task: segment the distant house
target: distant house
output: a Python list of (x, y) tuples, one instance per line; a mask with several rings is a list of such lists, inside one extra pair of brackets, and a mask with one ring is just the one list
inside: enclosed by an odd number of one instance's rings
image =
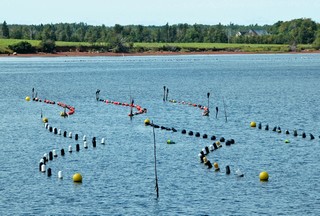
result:
[(246, 35), (248, 32), (249, 31), (240, 31), (236, 33), (237, 38), (238, 37)]
[(268, 32), (265, 30), (255, 30), (251, 29), (247, 31), (240, 31), (236, 33), (237, 38), (238, 37), (243, 36), (259, 36), (268, 35)]

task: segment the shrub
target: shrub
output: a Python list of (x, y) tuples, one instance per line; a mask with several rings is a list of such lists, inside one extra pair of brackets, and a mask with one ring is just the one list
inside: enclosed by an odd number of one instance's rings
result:
[(22, 41), (16, 44), (10, 45), (8, 46), (10, 50), (11, 49), (14, 52), (22, 54), (33, 53), (37, 52), (36, 51), (35, 47), (34, 47), (29, 43), (25, 41)]
[(56, 44), (55, 46), (55, 41), (51, 40), (44, 40), (46, 41), (42, 41), (40, 44), (40, 49), (42, 52), (49, 53), (53, 53), (55, 52)]

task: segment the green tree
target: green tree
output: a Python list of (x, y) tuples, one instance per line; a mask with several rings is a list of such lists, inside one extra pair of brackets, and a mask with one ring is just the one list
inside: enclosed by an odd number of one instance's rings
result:
[(84, 38), (86, 42), (88, 42), (92, 44), (93, 44), (98, 40), (99, 36), (99, 34), (96, 28), (91, 27), (87, 30), (89, 31), (86, 31), (85, 38)]
[(165, 27), (164, 25), (164, 31), (163, 31), (165, 36), (166, 37), (164, 37), (166, 42), (169, 42), (169, 23), (166, 23)]
[(55, 52), (56, 44), (55, 46), (55, 41), (48, 39), (49, 40), (45, 40), (41, 41), (40, 46), (41, 51), (47, 53), (53, 53)]
[(5, 38), (9, 38), (10, 37), (9, 33), (9, 29), (7, 24), (5, 20), (2, 25), (2, 36)]
[(177, 27), (176, 25), (172, 25), (171, 27), (170, 25), (169, 32), (169, 42), (177, 42)]
[(55, 30), (56, 30), (54, 25), (45, 25), (42, 31), (41, 36), (41, 40), (40, 47), (41, 51), (47, 53), (51, 53), (55, 52), (56, 44), (55, 45), (56, 37)]
[(128, 44), (125, 39), (121, 37), (121, 35), (117, 34), (119, 35), (115, 35), (110, 42), (109, 45), (111, 48), (113, 52), (118, 53), (128, 53), (133, 46), (133, 44)]
[(178, 24), (177, 31), (177, 42), (186, 42), (186, 33), (189, 27), (189, 25), (187, 24)]
[(10, 45), (9, 44), (9, 49), (10, 49), (15, 52), (22, 54), (31, 53), (35, 53), (36, 50), (35, 49), (31, 44), (25, 41), (22, 41), (16, 44)]
[(22, 39), (23, 37), (23, 35), (22, 26), (18, 26), (18, 27), (13, 28), (11, 34), (11, 38), (18, 39)]
[(144, 40), (143, 36), (144, 26), (140, 25), (138, 25), (137, 28), (135, 41), (138, 42), (143, 42)]
[(42, 41), (48, 41), (46, 40), (56, 41), (56, 38), (55, 29), (54, 25), (45, 25), (42, 31), (41, 35)]
[(84, 23), (80, 23), (75, 25), (75, 30), (71, 37), (71, 41), (78, 42), (84, 42), (85, 40), (85, 36), (88, 26)]
[(114, 28), (114, 32), (117, 34), (122, 34), (122, 32), (124, 29), (124, 27), (119, 24), (115, 24)]
[(313, 43), (313, 47), (316, 49), (320, 49), (320, 28), (317, 32), (316, 37)]

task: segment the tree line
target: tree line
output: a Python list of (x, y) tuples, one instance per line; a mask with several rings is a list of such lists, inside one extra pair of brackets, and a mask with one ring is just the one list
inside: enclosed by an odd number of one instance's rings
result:
[[(53, 43), (56, 41), (79, 42), (87, 42), (93, 45), (105, 43), (113, 44), (116, 46), (138, 42), (157, 43), (228, 43), (265, 44), (314, 44), (320, 47), (320, 25), (308, 18), (302, 18), (289, 21), (280, 21), (272, 25), (252, 25), (246, 26), (233, 24), (225, 25), (219, 24), (215, 25), (189, 24), (176, 24), (170, 25), (167, 23), (162, 26), (124, 25), (117, 24), (109, 27), (104, 25), (98, 26), (88, 25), (85, 23), (63, 23), (51, 24), (27, 25), (7, 24), (5, 20), (0, 27), (0, 37), (5, 38), (32, 40), (40, 40), (44, 43)], [(238, 32), (245, 32), (250, 30), (259, 31), (263, 31), (266, 33), (261, 35), (257, 34), (255, 35), (249, 34), (237, 35)]]

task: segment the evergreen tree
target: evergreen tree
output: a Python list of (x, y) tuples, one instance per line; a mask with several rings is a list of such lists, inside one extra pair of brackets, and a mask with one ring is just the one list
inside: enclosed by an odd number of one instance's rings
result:
[(9, 29), (5, 20), (2, 25), (2, 34), (4, 38), (9, 38), (10, 37), (9, 33)]

